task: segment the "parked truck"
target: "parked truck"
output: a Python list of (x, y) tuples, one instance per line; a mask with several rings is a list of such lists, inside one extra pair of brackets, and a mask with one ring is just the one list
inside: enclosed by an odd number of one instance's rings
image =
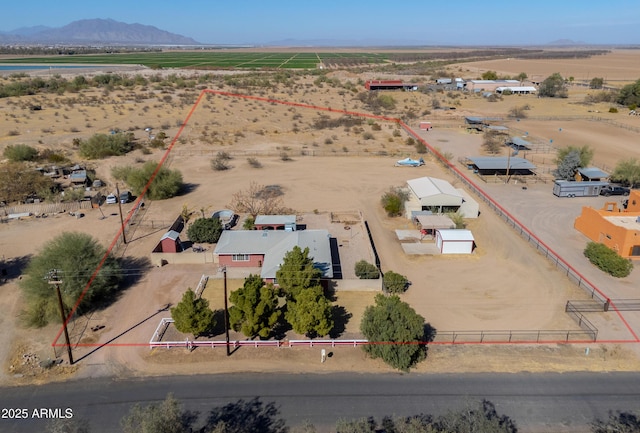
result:
[(556, 180), (554, 183), (553, 194), (559, 197), (571, 197), (596, 196), (600, 195), (601, 190), (609, 185), (609, 182), (595, 181), (576, 181)]

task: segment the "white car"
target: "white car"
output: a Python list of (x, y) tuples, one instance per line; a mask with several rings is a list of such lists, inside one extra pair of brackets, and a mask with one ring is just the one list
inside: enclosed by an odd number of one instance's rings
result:
[(106, 204), (116, 204), (117, 202), (117, 197), (113, 194), (109, 194), (106, 198)]

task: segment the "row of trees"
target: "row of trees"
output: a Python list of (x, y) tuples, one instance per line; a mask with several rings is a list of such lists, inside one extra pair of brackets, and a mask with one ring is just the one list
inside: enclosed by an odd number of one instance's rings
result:
[[(313, 424), (306, 422), (302, 426), (288, 427), (274, 402), (265, 403), (258, 398), (247, 400), (241, 400), (211, 409), (203, 418), (199, 413), (188, 410), (170, 393), (163, 401), (146, 405), (135, 404), (120, 422), (123, 433), (184, 433), (196, 431), (204, 433), (314, 433), (318, 431)], [(450, 410), (439, 416), (423, 413), (407, 416), (380, 416), (380, 423), (372, 416), (368, 418), (354, 420), (342, 419), (338, 420), (335, 427), (336, 433), (514, 433), (518, 432), (517, 423), (507, 415), (499, 414), (494, 403), (485, 399), (477, 402), (469, 402), (460, 409)], [(588, 430), (592, 433), (604, 433), (615, 432), (628, 433), (640, 431), (640, 418), (634, 413), (623, 412), (611, 413), (607, 420), (595, 419)], [(87, 419), (75, 418), (56, 420), (49, 423), (46, 429), (47, 433), (91, 433), (91, 425)], [(202, 417), (205, 421), (203, 426), (196, 426), (196, 421)]]
[[(232, 328), (250, 338), (258, 337), (265, 339), (272, 337), (279, 327), (284, 325), (282, 319), (286, 321), (295, 332), (311, 337), (325, 336), (334, 328), (333, 308), (320, 283), (321, 271), (314, 267), (313, 260), (309, 255), (309, 249), (296, 246), (286, 253), (282, 264), (276, 274), (279, 285), (277, 290), (272, 283), (266, 284), (259, 275), (251, 275), (245, 279), (243, 287), (230, 293), (230, 300), (233, 304), (229, 309), (229, 323)], [(190, 288), (179, 304), (171, 310), (176, 327), (180, 332), (202, 335), (215, 327), (214, 312), (209, 309), (208, 301), (196, 297)]]

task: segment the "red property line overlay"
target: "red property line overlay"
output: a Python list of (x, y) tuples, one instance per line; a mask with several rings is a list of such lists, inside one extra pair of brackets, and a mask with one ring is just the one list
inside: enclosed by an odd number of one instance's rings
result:
[[(159, 172), (205, 94), (210, 94), (252, 100), (269, 103), (330, 112), (397, 123), (408, 133), (423, 144), (448, 168), (462, 178), (487, 200), (518, 224), (525, 232), (557, 257), (561, 262), (595, 290), (600, 295), (607, 300), (633, 337), (631, 340), (598, 340), (597, 343), (639, 343), (640, 339), (633, 330), (621, 313), (606, 295), (550, 248), (512, 215), (472, 181), (459, 169), (428, 143), (404, 122), (398, 118), (371, 114), (287, 101), (215, 90), (205, 88), (200, 94), (168, 147), (149, 180), (143, 189), (105, 253), (55, 337), (51, 345), (55, 347), (64, 347), (68, 345), (57, 343), (64, 329), (77, 309), (123, 232), (124, 227), (128, 224), (134, 212), (143, 199), (151, 184)], [(564, 344), (595, 343), (590, 340), (577, 340), (571, 341), (557, 340), (535, 342), (525, 341), (499, 342), (428, 342), (406, 343), (384, 342), (370, 342), (366, 344), (425, 344), (438, 345), (529, 344)], [(92, 343), (90, 344), (76, 344), (75, 347), (100, 347), (105, 345), (119, 347), (129, 347), (148, 346), (148, 343), (110, 343), (106, 344)]]

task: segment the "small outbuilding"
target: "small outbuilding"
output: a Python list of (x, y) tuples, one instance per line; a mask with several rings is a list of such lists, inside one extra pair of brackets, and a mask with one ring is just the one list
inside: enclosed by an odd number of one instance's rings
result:
[(257, 215), (255, 219), (254, 225), (257, 230), (275, 230), (296, 231), (296, 215)]
[(609, 178), (609, 174), (603, 171), (596, 167), (587, 167), (583, 168), (579, 168), (577, 171), (576, 178), (577, 181), (602, 181)]
[(179, 237), (179, 232), (172, 230), (168, 230), (162, 237), (159, 243), (153, 251), (153, 252), (158, 253), (177, 253), (183, 251), (182, 243)]
[(475, 241), (472, 233), (470, 230), (458, 229), (438, 229), (436, 232), (436, 245), (441, 254), (471, 254), (475, 247)]

